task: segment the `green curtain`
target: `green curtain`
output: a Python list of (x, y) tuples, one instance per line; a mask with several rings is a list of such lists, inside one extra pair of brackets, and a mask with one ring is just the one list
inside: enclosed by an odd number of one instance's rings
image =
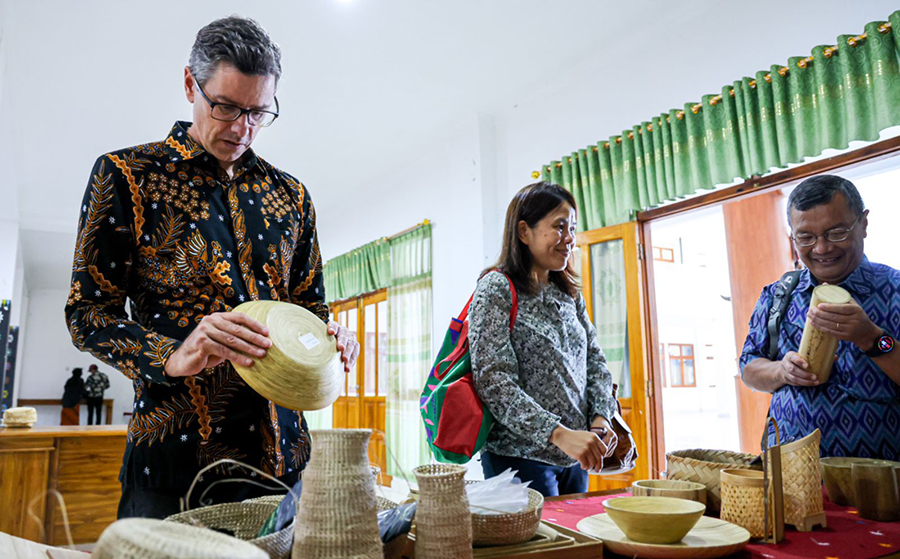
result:
[(627, 329), (627, 300), (623, 243), (621, 238), (590, 245), (591, 255), (592, 297), (593, 315), (592, 320), (596, 329), (598, 341), (606, 356), (608, 368), (613, 378), (613, 382), (619, 385), (618, 398), (631, 398), (631, 378), (629, 360)]
[(390, 260), (391, 244), (388, 239), (379, 239), (342, 255), (329, 260), (324, 266), (324, 278), (327, 303), (355, 297), (361, 294), (375, 291), (387, 287), (390, 282)]
[(874, 141), (883, 129), (900, 124), (900, 71), (897, 54), (900, 47), (900, 11), (891, 14), (889, 22), (870, 22), (862, 35), (840, 35), (836, 45), (814, 47), (810, 57), (791, 57), (786, 67), (777, 65), (723, 87), (719, 95), (704, 95), (700, 103), (685, 103), (683, 110), (675, 109), (637, 124), (623, 133), (587, 147), (542, 167), (542, 180), (558, 183), (572, 192), (580, 209), (579, 230), (590, 230), (631, 220), (633, 213), (702, 190), (765, 173), (822, 153), (827, 148), (844, 149), (854, 140)]
[(387, 292), (388, 316), (388, 354), (389, 380), (386, 398), (386, 443), (388, 450), (397, 460), (399, 466), (388, 456), (387, 474), (406, 479), (413, 468), (429, 462), (429, 453), (419, 410), (419, 397), (432, 362), (432, 273), (431, 226), (427, 224), (391, 241), (391, 283)]

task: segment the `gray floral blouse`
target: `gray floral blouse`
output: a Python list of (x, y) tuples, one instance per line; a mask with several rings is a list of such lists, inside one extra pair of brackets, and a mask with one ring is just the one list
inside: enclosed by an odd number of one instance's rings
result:
[(476, 392), (497, 419), (484, 449), (499, 455), (531, 459), (559, 466), (570, 466), (578, 463), (548, 441), (552, 432), (559, 423), (571, 429), (586, 430), (595, 416), (612, 417), (615, 405), (612, 395), (612, 379), (581, 295), (575, 300), (553, 284), (544, 285), (536, 295), (518, 294), (518, 314), (512, 333), (509, 328), (512, 300), (508, 279), (500, 272), (491, 272), (479, 280), (469, 312), (469, 341)]

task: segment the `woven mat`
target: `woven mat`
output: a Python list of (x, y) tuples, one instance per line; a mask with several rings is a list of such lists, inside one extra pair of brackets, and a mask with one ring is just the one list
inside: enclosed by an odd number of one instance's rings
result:
[[(788, 526), (785, 531), (785, 540), (777, 545), (749, 544), (745, 551), (733, 557), (759, 559), (872, 559), (900, 552), (900, 522), (882, 523), (860, 519), (855, 508), (831, 504), (826, 497), (824, 502), (828, 529), (815, 528), (812, 532), (801, 533)], [(542, 519), (574, 530), (582, 518), (606, 512), (601, 502), (614, 497), (629, 497), (630, 493), (551, 502), (545, 502)]]

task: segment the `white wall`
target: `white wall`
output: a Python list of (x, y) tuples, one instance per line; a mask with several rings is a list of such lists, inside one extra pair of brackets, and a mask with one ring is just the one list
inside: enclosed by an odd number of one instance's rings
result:
[[(68, 295), (68, 290), (49, 290), (41, 289), (31, 293), (27, 313), (28, 332), (21, 340), (20, 353), (22, 360), (21, 376), (17, 381), (20, 385), (19, 398), (49, 398), (58, 399), (62, 397), (64, 384), (71, 375), (71, 368), (80, 367), (84, 370), (83, 378), (87, 377), (87, 367), (94, 362), (110, 378), (110, 388), (103, 397), (114, 399), (113, 424), (125, 423), (122, 413), (133, 409), (133, 394), (131, 381), (119, 372), (99, 362), (89, 354), (78, 351), (73, 345), (65, 323), (64, 309)], [(39, 425), (59, 425), (59, 407), (39, 409)], [(86, 424), (86, 408), (82, 412), (82, 424)]]
[[(373, 179), (370, 190), (363, 195), (348, 201), (339, 213), (317, 213), (317, 220), (321, 246), (326, 260), (353, 249), (367, 242), (396, 233), (425, 219), (431, 220), (433, 229), (433, 284), (434, 318), (433, 341), (436, 350), (439, 346), (451, 317), (457, 315), (472, 293), (479, 273), (484, 266), (483, 243), (482, 186), (478, 137), (479, 123), (474, 119), (448, 135), (445, 141), (396, 170), (389, 176)], [(311, 186), (313, 201), (317, 195)]]

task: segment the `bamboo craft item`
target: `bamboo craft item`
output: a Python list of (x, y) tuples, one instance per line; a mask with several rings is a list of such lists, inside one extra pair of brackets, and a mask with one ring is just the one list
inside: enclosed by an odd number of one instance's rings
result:
[(413, 470), (419, 484), (419, 499), (416, 518), (415, 558), (420, 559), (473, 559), (472, 541), (472, 520), (465, 488), (464, 477), (466, 470), (463, 466), (444, 464), (431, 464), (417, 467)]
[(105, 529), (101, 535), (92, 554), (92, 559), (170, 559), (174, 557), (189, 557), (193, 559), (265, 559), (269, 556), (262, 550), (248, 543), (224, 534), (211, 530), (168, 521), (142, 518), (129, 518), (116, 521)]
[(238, 539), (249, 542), (267, 553), (271, 559), (290, 559), (293, 534), (293, 523), (278, 532), (259, 538), (255, 537), (264, 522), (278, 507), (283, 497), (277, 495), (261, 497), (241, 502), (219, 504), (195, 509), (170, 516), (165, 520), (199, 527), (229, 531)]
[(15, 407), (6, 409), (3, 413), (3, 424), (7, 427), (32, 427), (37, 420), (37, 410), (32, 407)]
[[(780, 436), (777, 421), (769, 415), (766, 421), (761, 447), (762, 452), (764, 490), (764, 510), (772, 512), (771, 516), (772, 522), (771, 531), (769, 526), (770, 514), (764, 514), (764, 526), (765, 542), (776, 544), (784, 539), (784, 502), (782, 468), (782, 452)], [(771, 447), (768, 443), (769, 423), (774, 427), (776, 444)]]
[(345, 376), (334, 336), (328, 335), (326, 325), (315, 315), (302, 307), (288, 303), (272, 301), (249, 301), (238, 306), (232, 311), (245, 314), (267, 326), (272, 344), (264, 358), (254, 358), (254, 365), (246, 367), (236, 362), (232, 362), (235, 369), (246, 383), (262, 396), (287, 409), (304, 411), (321, 409), (330, 405), (337, 399), (344, 384)]
[(784, 485), (784, 509), (785, 523), (792, 525), (800, 532), (809, 532), (816, 524), (824, 528), (827, 524), (822, 495), (822, 480), (819, 461), (821, 431), (817, 429), (812, 433), (796, 441), (781, 446), (781, 456)]
[(667, 479), (691, 481), (700, 483), (707, 487), (707, 506), (708, 512), (718, 512), (721, 506), (720, 485), (720, 471), (727, 469), (761, 469), (750, 464), (758, 457), (754, 455), (723, 450), (689, 449), (677, 451), (667, 454)]
[(332, 430), (312, 430), (312, 452), (309, 463), (303, 473), (303, 487), (295, 523), (292, 559), (382, 559), (382, 546), (376, 513), (377, 503), (374, 478), (367, 459), (367, 445), (372, 431), (365, 429), (336, 429)]
[(853, 482), (857, 500), (856, 504), (860, 517), (881, 522), (890, 522), (900, 520), (900, 496), (898, 490), (897, 474), (892, 463), (885, 461), (873, 461), (871, 462), (856, 462), (851, 465)]
[[(825, 383), (829, 378), (839, 340), (837, 338), (820, 330), (811, 324), (810, 318), (807, 317), (799, 348), (798, 353), (809, 364), (809, 371), (816, 375), (821, 383)], [(847, 291), (837, 285), (820, 285), (814, 289), (811, 297), (810, 308), (817, 308), (820, 303), (833, 304), (846, 304), (854, 301)]]
[(705, 485), (695, 482), (676, 480), (642, 480), (633, 482), (631, 490), (633, 496), (664, 497), (671, 497), (695, 501), (706, 505), (707, 499), (707, 489)]
[[(511, 545), (527, 541), (533, 538), (540, 525), (544, 502), (543, 496), (536, 490), (528, 489), (529, 500), (528, 505), (524, 510), (514, 513), (492, 514), (471, 514), (473, 545), (484, 546)], [(477, 481), (467, 481), (466, 485), (477, 483)]]
[[(768, 521), (766, 519), (766, 505), (764, 475), (761, 470), (721, 470), (721, 493), (722, 501), (720, 518), (724, 520), (741, 526), (750, 532), (752, 538), (768, 538), (767, 528), (775, 526), (774, 515), (774, 507), (769, 508)], [(771, 485), (769, 490), (771, 494)]]

